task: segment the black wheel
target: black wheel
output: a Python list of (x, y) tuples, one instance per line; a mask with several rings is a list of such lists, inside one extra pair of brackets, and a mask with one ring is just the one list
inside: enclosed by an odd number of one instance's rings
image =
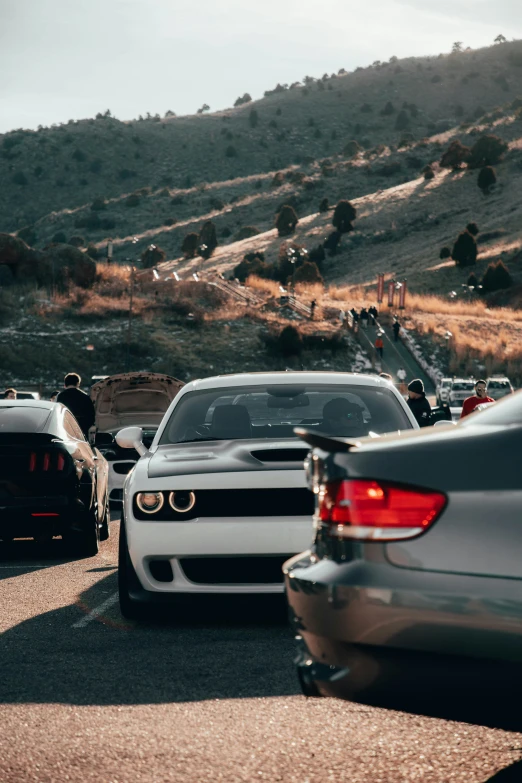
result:
[(316, 683), (312, 678), (309, 671), (308, 672), (309, 667), (298, 665), (297, 668), (297, 674), (302, 693), (306, 698), (317, 698), (322, 696), (319, 690)]
[(110, 533), (110, 529), (109, 525), (110, 521), (110, 511), (108, 493), (107, 494), (105, 502), (104, 513), (100, 525), (100, 531), (99, 535), (100, 541), (104, 541), (109, 539)]
[(118, 580), (119, 602), (121, 614), (127, 619), (140, 619), (143, 615), (143, 608), (136, 599), (132, 597), (130, 590), (142, 588), (131, 561), (128, 550), (124, 521), (123, 516), (120, 525), (120, 529), (118, 553)]
[(100, 531), (98, 522), (96, 508), (85, 513), (85, 518), (79, 522), (78, 527), (74, 526), (63, 537), (67, 542), (71, 550), (73, 555), (81, 558), (92, 557), (99, 553)]

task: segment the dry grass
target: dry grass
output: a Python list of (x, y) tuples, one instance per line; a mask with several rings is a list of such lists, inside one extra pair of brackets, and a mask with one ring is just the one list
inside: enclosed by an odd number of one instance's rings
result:
[(270, 296), (276, 297), (280, 295), (280, 284), (276, 281), (258, 277), (259, 276), (251, 275), (246, 279), (246, 286), (253, 289), (261, 294), (266, 294)]

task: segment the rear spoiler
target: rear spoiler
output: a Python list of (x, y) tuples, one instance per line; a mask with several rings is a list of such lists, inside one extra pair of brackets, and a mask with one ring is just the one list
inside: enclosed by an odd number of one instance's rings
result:
[(316, 430), (309, 430), (305, 428), (296, 427), (293, 432), (311, 446), (329, 452), (347, 452), (359, 445), (357, 441), (353, 441), (346, 439), (334, 437), (321, 433)]

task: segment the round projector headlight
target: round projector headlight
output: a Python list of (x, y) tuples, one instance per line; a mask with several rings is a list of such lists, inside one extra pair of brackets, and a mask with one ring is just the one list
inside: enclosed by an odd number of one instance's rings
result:
[(188, 491), (178, 490), (169, 494), (169, 503), (173, 510), (179, 513), (186, 513), (192, 510), (195, 505), (196, 501), (195, 493), (192, 491)]
[(139, 493), (136, 497), (136, 502), (138, 507), (143, 513), (150, 514), (158, 513), (164, 505), (164, 498), (162, 492), (149, 492), (147, 493)]

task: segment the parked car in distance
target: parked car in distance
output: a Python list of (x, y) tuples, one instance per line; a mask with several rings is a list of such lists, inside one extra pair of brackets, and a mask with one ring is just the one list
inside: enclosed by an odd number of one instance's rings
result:
[(454, 378), (452, 381), (451, 386), (449, 390), (448, 401), (451, 407), (462, 407), (464, 400), (474, 394), (474, 390), (475, 380), (471, 379)]
[(17, 399), (22, 400), (40, 400), (40, 394), (37, 392), (25, 391), (21, 391), (17, 390)]
[(307, 547), (312, 539), (313, 495), (307, 490), (303, 463), (309, 449), (294, 435), (294, 426), (300, 425), (334, 434), (358, 438), (369, 435), (378, 440), (381, 433), (419, 428), (399, 391), (379, 377), (333, 372), (266, 372), (213, 377), (188, 383), (177, 395), (166, 414), (150, 447), (143, 443), (140, 427), (129, 427), (115, 437), (121, 449), (134, 449), (143, 455), (125, 481), (119, 556), (119, 591), (121, 612), (127, 617), (136, 617), (144, 605), (188, 596), (218, 594), (270, 594), (283, 592), (282, 563), (291, 555)]
[(0, 538), (5, 544), (16, 538), (32, 537), (41, 542), (46, 542), (59, 535), (67, 541), (74, 553), (80, 556), (91, 556), (97, 554), (99, 541), (109, 538), (108, 479), (108, 465), (99, 451), (89, 445), (72, 413), (63, 404), (31, 400), (2, 400), (0, 404)]
[[(313, 449), (307, 474), (315, 499), (315, 539), (311, 549), (289, 560), (284, 566), (286, 593), (299, 648), (298, 673), (305, 695), (326, 695), (364, 699), (388, 687), (406, 693), (438, 683), (449, 694), (462, 673), (478, 673), (473, 692), (480, 692), (510, 665), (519, 673), (522, 660), (522, 586), (520, 509), (522, 502), (522, 478), (517, 457), (522, 437), (522, 391), (450, 426), (363, 441), (327, 438), (306, 430), (297, 430)], [(477, 464), (477, 454), (487, 454), (487, 468)]]
[(487, 395), (493, 399), (498, 400), (506, 396), (514, 393), (514, 389), (508, 377), (502, 376), (492, 376), (487, 379)]
[(452, 378), (440, 378), (437, 384), (436, 389), (436, 401), (439, 406), (443, 403), (448, 403), (450, 390), (453, 380)]
[(120, 429), (129, 426), (140, 426), (143, 431), (143, 441), (146, 446), (150, 446), (162, 419), (172, 401), (184, 383), (166, 374), (139, 372), (135, 372), (103, 377), (91, 387), (90, 395), (95, 407), (95, 443), (108, 461), (109, 467), (109, 495), (111, 503), (117, 506), (122, 502), (124, 481), (127, 475), (133, 468), (139, 456), (135, 448), (123, 449), (116, 443), (114, 436)]

